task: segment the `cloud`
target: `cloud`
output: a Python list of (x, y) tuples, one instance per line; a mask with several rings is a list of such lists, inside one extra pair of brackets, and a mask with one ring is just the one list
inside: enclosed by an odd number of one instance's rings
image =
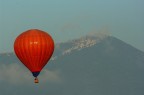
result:
[(80, 28), (80, 25), (75, 23), (67, 23), (65, 24), (64, 24), (60, 30), (61, 31), (63, 32), (76, 31)]
[(108, 27), (107, 29), (107, 27), (103, 27), (99, 30), (93, 29), (88, 33), (88, 36), (94, 36), (100, 39), (103, 39), (111, 35), (110, 34)]
[(59, 70), (53, 71), (47, 70), (49, 69), (44, 69), (39, 77), (40, 81), (45, 82), (49, 81), (50, 82), (61, 82), (62, 81), (59, 75), (60, 75), (60, 71)]
[[(33, 82), (34, 78), (29, 70), (23, 67), (22, 65), (14, 63), (14, 64), (5, 65), (5, 64), (0, 65), (0, 82), (4, 82), (12, 84), (17, 84), (15, 85), (20, 84), (26, 84), (26, 83), (28, 84)], [(60, 79), (59, 74), (61, 72), (57, 71), (50, 71), (46, 69), (44, 69), (39, 76), (39, 79), (41, 83), (52, 82), (59, 82), (61, 81), (61, 77)]]
[(17, 83), (24, 82), (24, 80), (30, 80), (31, 79), (30, 75), (31, 74), (19, 65), (15, 63), (16, 64), (12, 64), (6, 65), (4, 64), (0, 66), (0, 74), (1, 78), (0, 76), (0, 81), (8, 82), (11, 83), (15, 83), (13, 84)]
[(91, 23), (91, 16), (86, 14), (83, 15), (74, 16), (74, 17), (68, 19), (67, 22), (66, 21), (63, 25), (62, 23), (62, 28), (61, 26), (60, 31), (65, 33), (68, 32), (73, 32), (78, 33), (79, 31), (83, 31), (83, 30), (85, 27), (86, 24), (88, 28), (89, 23)]

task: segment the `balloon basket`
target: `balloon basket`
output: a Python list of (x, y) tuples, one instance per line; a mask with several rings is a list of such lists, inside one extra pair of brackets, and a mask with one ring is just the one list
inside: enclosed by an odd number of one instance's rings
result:
[(34, 83), (39, 83), (39, 81), (37, 77), (34, 79)]

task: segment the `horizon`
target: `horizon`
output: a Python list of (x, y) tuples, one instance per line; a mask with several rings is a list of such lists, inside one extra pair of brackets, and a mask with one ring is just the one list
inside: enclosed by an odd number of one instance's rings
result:
[[(128, 43), (127, 43), (124, 41), (118, 38), (113, 36), (106, 33), (102, 34), (101, 33), (99, 34), (99, 32), (97, 32), (93, 33), (92, 34), (97, 34), (99, 35), (91, 35), (91, 34), (91, 33), (77, 38), (70, 39), (66, 41), (60, 42), (55, 43), (55, 46), (60, 44), (69, 43), (67, 42), (71, 43), (73, 41), (77, 40), (81, 40), (81, 38), (89, 37), (91, 40), (91, 37), (101, 38), (99, 39), (103, 38), (102, 39), (102, 40), (108, 37), (111, 37), (119, 40), (126, 44), (127, 44), (132, 47), (144, 53), (144, 51), (141, 50)], [(10, 51), (6, 52), (0, 52), (0, 54), (7, 54), (14, 53), (14, 51)], [(102, 37), (102, 36), (103, 36), (104, 37)]]

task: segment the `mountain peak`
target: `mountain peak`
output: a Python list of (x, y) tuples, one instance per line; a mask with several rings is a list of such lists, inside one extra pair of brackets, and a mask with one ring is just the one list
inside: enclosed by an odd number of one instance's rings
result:
[(94, 34), (89, 34), (78, 39), (72, 40), (67, 43), (72, 43), (72, 46), (68, 48), (65, 49), (62, 54), (63, 55), (70, 53), (75, 50), (81, 50), (81, 49), (90, 47), (97, 44), (98, 43), (104, 39), (108, 37), (108, 35), (104, 34), (102, 34), (98, 33), (100, 34), (96, 33)]
[(89, 33), (88, 35), (81, 37), (77, 39), (71, 40), (64, 43), (60, 43), (56, 44), (56, 52), (59, 52), (59, 54), (54, 54), (52, 58), (50, 59), (53, 60), (54, 60), (60, 56), (66, 55), (76, 51), (79, 51), (85, 48), (88, 48), (93, 46), (97, 44), (97, 43), (101, 43), (100, 42), (110, 36), (105, 33)]

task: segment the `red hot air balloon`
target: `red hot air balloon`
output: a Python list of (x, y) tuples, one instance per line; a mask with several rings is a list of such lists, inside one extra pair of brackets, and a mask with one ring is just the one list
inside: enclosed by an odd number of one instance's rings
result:
[(51, 36), (47, 33), (43, 31), (36, 29), (30, 29), (32, 30), (28, 30), (19, 35), (16, 39), (14, 43), (14, 49), (15, 53), (19, 59), (32, 73), (35, 78), (35, 83), (38, 83), (38, 79), (37, 76), (38, 76), (40, 72), (47, 63), (51, 57), (53, 53), (54, 49), (54, 42)]

